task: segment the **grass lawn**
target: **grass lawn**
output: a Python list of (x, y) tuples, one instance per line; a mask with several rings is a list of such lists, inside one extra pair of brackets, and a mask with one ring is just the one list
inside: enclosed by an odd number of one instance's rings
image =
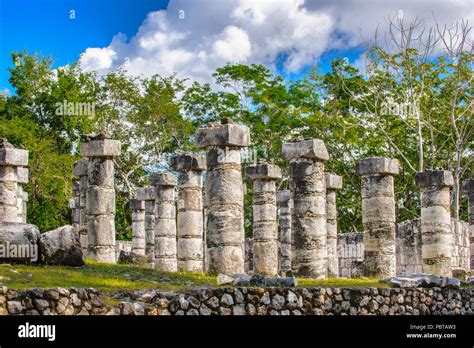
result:
[(48, 266), (11, 265), (0, 264), (0, 286), (5, 286), (17, 289), (24, 289), (36, 287), (44, 288), (57, 287), (97, 288), (106, 292), (114, 292), (120, 290), (147, 289), (153, 288), (164, 291), (177, 291), (200, 286), (217, 286), (215, 278), (202, 274), (175, 273), (163, 272), (143, 267), (128, 265), (113, 265), (100, 263), (88, 260), (84, 266), (80, 267)]
[[(122, 290), (149, 289), (155, 289), (163, 291), (180, 291), (201, 286), (217, 286), (216, 277), (203, 274), (179, 273), (162, 272), (147, 268), (130, 265), (110, 265), (87, 260), (83, 267), (39, 266), (0, 264), (0, 286), (5, 286), (17, 289), (24, 289), (36, 287), (44, 288), (59, 287), (92, 287), (110, 293)], [(387, 285), (379, 282), (374, 278), (332, 278), (319, 280), (298, 278), (298, 287), (332, 287), (349, 288), (372, 287), (387, 287)]]

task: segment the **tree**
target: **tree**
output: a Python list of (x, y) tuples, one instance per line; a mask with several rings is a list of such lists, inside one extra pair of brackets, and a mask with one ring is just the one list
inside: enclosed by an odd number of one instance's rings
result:
[(193, 131), (192, 124), (181, 115), (178, 94), (184, 89), (182, 80), (177, 79), (173, 76), (165, 78), (158, 75), (147, 78), (141, 78), (129, 76), (122, 69), (107, 74), (97, 82), (99, 92), (96, 97), (96, 114), (94, 128), (95, 133), (103, 133), (122, 142), (122, 153), (115, 161), (118, 178), (118, 187), (128, 198), (132, 197), (135, 191), (135, 186), (144, 184), (143, 178), (146, 171), (154, 170), (163, 166), (166, 154), (172, 153), (178, 149), (184, 149), (190, 146), (189, 138)]
[(417, 202), (418, 194), (413, 182), (413, 175), (417, 172), (442, 167), (452, 171), (454, 176), (453, 201), (453, 211), (455, 218), (459, 218), (460, 206), (460, 182), (473, 167), (473, 125), (471, 104), (473, 91), (471, 64), (473, 56), (472, 49), (466, 44), (471, 28), (466, 22), (457, 23), (453, 28), (426, 28), (423, 21), (418, 18), (407, 24), (400, 17), (396, 20), (389, 18), (389, 30), (385, 38), (386, 49), (382, 49), (376, 40), (372, 43), (366, 57), (367, 63), (366, 78), (357, 85), (347, 86), (341, 78), (347, 92), (351, 95), (352, 110), (374, 137), (381, 137), (386, 140), (386, 150), (401, 160), (406, 178), (400, 197), (409, 196), (410, 200), (401, 197), (398, 207), (414, 215), (418, 205), (410, 202)]
[(37, 225), (43, 231), (56, 228), (69, 222), (70, 216), (68, 201), (71, 196), (72, 167), (75, 157), (72, 152), (79, 135), (89, 129), (90, 119), (85, 114), (71, 115), (64, 113), (57, 113), (57, 105), (66, 100), (88, 100), (90, 93), (89, 87), (93, 75), (81, 73), (75, 64), (67, 68), (52, 70), (53, 58), (36, 55), (30, 55), (26, 52), (12, 53), (14, 66), (9, 69), (11, 76), (9, 80), (16, 93), (11, 96), (0, 98), (0, 137), (6, 137), (14, 146), (27, 149), (29, 153), (29, 182), (25, 187), (29, 195), (28, 208), (28, 221)]

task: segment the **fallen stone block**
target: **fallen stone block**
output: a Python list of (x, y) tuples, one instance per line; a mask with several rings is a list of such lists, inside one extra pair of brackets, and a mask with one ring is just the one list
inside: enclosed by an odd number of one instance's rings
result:
[(447, 277), (438, 276), (426, 274), (413, 274), (409, 276), (402, 276), (387, 278), (379, 281), (390, 285), (394, 287), (405, 288), (422, 287), (426, 287), (453, 288), (458, 289), (461, 285), (461, 281), (458, 279)]
[(231, 284), (234, 282), (234, 278), (231, 276), (226, 275), (221, 273), (220, 275), (219, 273), (216, 279), (217, 284), (220, 285)]
[(121, 250), (119, 254), (118, 261), (119, 264), (132, 264), (137, 265), (146, 266), (149, 261), (146, 255), (142, 255), (129, 251)]
[(43, 254), (45, 263), (51, 265), (80, 266), (84, 265), (82, 249), (80, 242), (80, 238), (79, 231), (72, 226), (67, 225), (59, 228), (42, 234), (39, 242), (42, 255)]

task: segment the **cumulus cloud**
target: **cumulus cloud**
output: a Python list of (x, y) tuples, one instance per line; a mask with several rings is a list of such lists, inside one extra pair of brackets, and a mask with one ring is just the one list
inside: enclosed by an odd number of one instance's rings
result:
[(118, 54), (111, 48), (107, 47), (105, 48), (87, 48), (83, 55), (81, 57), (81, 66), (86, 70), (105, 70), (111, 68), (114, 60)]
[(372, 38), (377, 28), (382, 31), (386, 28), (386, 19), (388, 15), (402, 14), (408, 21), (418, 16), (425, 17), (428, 26), (433, 24), (433, 15), (443, 25), (465, 18), (472, 21), (474, 13), (468, 0), (426, 1), (397, 0), (375, 1), (344, 0), (340, 1), (320, 0), (316, 1), (294, 0), (196, 0), (171, 0), (166, 9), (149, 13), (130, 41), (121, 34), (116, 35), (108, 46), (88, 48), (81, 56), (80, 63), (83, 69), (104, 72), (123, 66), (130, 74), (149, 76), (156, 73), (167, 75), (177, 72), (179, 77), (189, 77), (193, 80), (210, 81), (212, 72), (218, 67), (230, 62), (255, 63), (274, 68), (279, 61), (285, 72), (296, 73), (306, 66), (317, 63), (321, 55), (328, 49), (348, 49), (363, 44), (365, 39)]

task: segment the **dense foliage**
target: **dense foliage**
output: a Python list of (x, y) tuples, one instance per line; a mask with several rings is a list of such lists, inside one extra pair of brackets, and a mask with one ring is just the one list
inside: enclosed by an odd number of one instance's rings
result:
[[(300, 79), (288, 81), (260, 65), (226, 65), (216, 70), (213, 85), (154, 75), (149, 78), (133, 77), (120, 70), (102, 76), (81, 71), (77, 65), (54, 69), (52, 58), (20, 52), (12, 54), (14, 64), (10, 71), (10, 81), (15, 93), (9, 97), (0, 95), (0, 137), (6, 137), (13, 145), (30, 150), (30, 183), (25, 187), (30, 194), (28, 220), (45, 231), (67, 223), (70, 218), (67, 203), (71, 195), (72, 165), (78, 158), (78, 146), (82, 133), (105, 133), (122, 142), (122, 154), (116, 161), (117, 205), (117, 230), (121, 238), (130, 238), (129, 215), (126, 203), (138, 187), (147, 184), (147, 174), (167, 167), (167, 158), (178, 152), (194, 150), (193, 135), (197, 128), (225, 117), (250, 127), (252, 142), (248, 163), (267, 161), (280, 165), (286, 173), (287, 166), (280, 157), (281, 144), (299, 136), (324, 139), (330, 155), (326, 170), (344, 176), (344, 187), (338, 195), (338, 203), (340, 231), (361, 231), (360, 178), (355, 175), (355, 164), (358, 159), (370, 156), (390, 156), (399, 159), (403, 169), (396, 178), (397, 212), (399, 222), (419, 214), (418, 190), (414, 186), (414, 173), (439, 166), (453, 171), (456, 183), (453, 192), (453, 215), (466, 218), (466, 203), (459, 193), (459, 184), (473, 173), (473, 125), (471, 104), (473, 95), (471, 63), (473, 54), (462, 49), (456, 57), (441, 53), (429, 60), (416, 49), (407, 48), (397, 53), (390, 53), (374, 45), (366, 53), (367, 70), (362, 72), (342, 59), (333, 60), (331, 70), (323, 73), (316, 66)], [(58, 107), (70, 103), (93, 105), (93, 111), (58, 112)], [(247, 209), (246, 231), (251, 232), (251, 210)], [(252, 190), (250, 186), (245, 199), (249, 208)], [(278, 183), (280, 188), (288, 187), (287, 178)]]

